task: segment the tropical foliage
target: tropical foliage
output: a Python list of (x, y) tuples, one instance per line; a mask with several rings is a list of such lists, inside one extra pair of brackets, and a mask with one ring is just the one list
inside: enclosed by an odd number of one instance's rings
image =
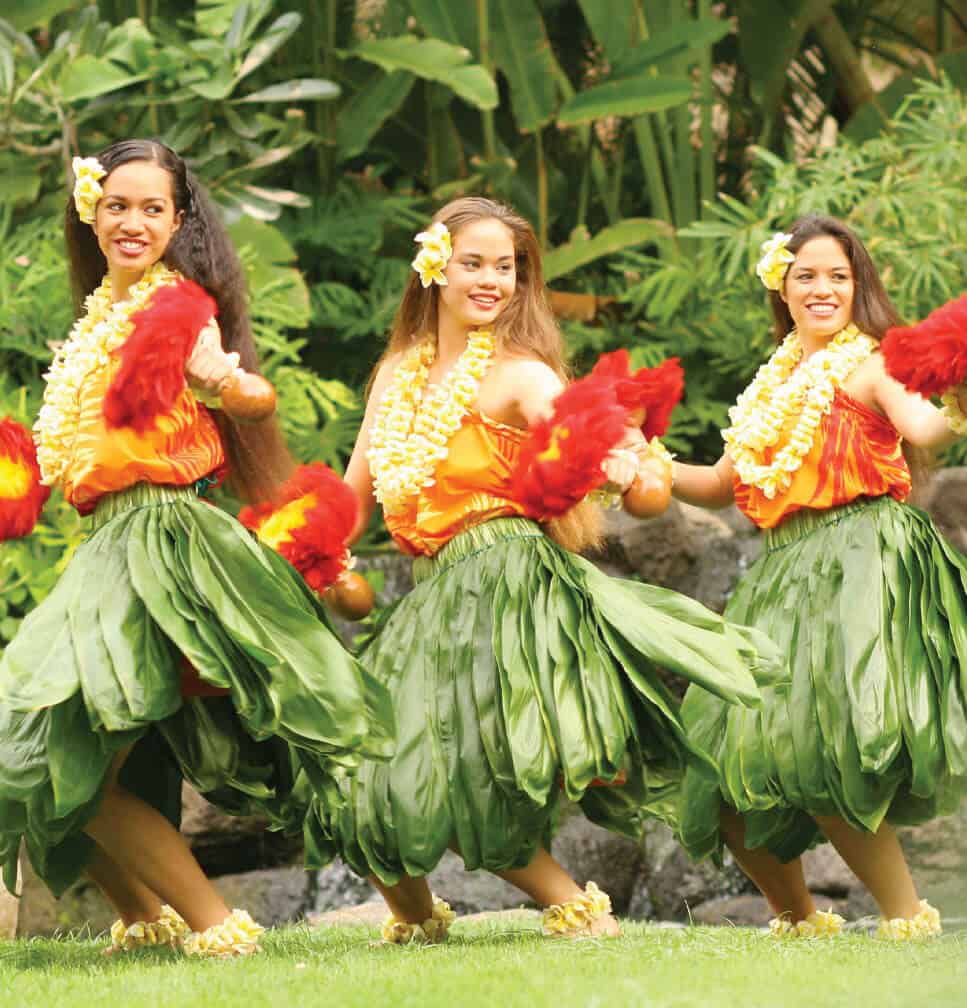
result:
[[(92, 153), (120, 135), (158, 135), (184, 154), (220, 203), (247, 268), (255, 330), (268, 372), (280, 388), (283, 422), (297, 456), (340, 464), (351, 446), (361, 407), (361, 391), (393, 315), (413, 249), (411, 236), (442, 201), (463, 192), (487, 192), (510, 202), (535, 222), (577, 371), (602, 350), (628, 345), (642, 363), (673, 352), (686, 362), (689, 393), (671, 435), (675, 449), (706, 459), (715, 453), (726, 406), (769, 344), (766, 308), (747, 270), (760, 239), (804, 208), (827, 209), (851, 220), (868, 239), (905, 314), (920, 315), (944, 298), (964, 276), (964, 86), (967, 81), (966, 23), (957, 3), (931, 0), (460, 0), (39, 0), (0, 11), (0, 409), (28, 421), (37, 408), (42, 371), (71, 319), (59, 228), (71, 156)], [(77, 521), (55, 496), (34, 539), (4, 547), (0, 563), (0, 643), (48, 583), (80, 530)]]

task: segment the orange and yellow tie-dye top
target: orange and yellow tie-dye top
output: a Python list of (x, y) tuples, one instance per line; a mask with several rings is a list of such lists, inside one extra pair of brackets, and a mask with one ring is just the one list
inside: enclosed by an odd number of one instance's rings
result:
[[(911, 490), (911, 474), (902, 452), (900, 436), (888, 419), (848, 395), (840, 389), (836, 393), (829, 412), (823, 419), (809, 453), (786, 491), (769, 500), (759, 488), (743, 484), (737, 475), (734, 480), (735, 500), (741, 511), (761, 528), (773, 528), (794, 512), (804, 508), (822, 510), (848, 503), (860, 497), (890, 496), (903, 501)], [(769, 464), (784, 442), (782, 438), (779, 443), (763, 453), (763, 464)]]
[(140, 482), (181, 486), (191, 485), (224, 465), (224, 453), (220, 436), (210, 412), (199, 403), (192, 391), (186, 387), (168, 414), (160, 418), (152, 429), (140, 434), (129, 428), (108, 429), (103, 413), (103, 403), (108, 388), (121, 363), (119, 357), (89, 378), (80, 391), (80, 415), (72, 456), (64, 474), (62, 488), (66, 499), (82, 514), (91, 513), (101, 495), (122, 490)]
[(527, 432), (501, 423), (472, 410), (467, 413), (460, 427), (450, 440), (447, 456), (439, 463), (434, 474), (434, 483), (409, 498), (397, 509), (384, 513), (386, 524), (395, 542), (406, 553), (413, 555), (432, 555), (461, 531), (494, 518), (523, 515), (523, 508), (510, 498), (510, 475)]

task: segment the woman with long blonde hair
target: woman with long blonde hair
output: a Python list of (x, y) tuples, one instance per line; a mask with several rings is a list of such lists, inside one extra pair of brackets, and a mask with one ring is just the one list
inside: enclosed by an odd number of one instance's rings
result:
[[(546, 528), (528, 518), (512, 493), (510, 478), (530, 426), (549, 413), (567, 378), (559, 332), (545, 298), (539, 247), (531, 226), (510, 209), (489, 199), (468, 196), (445, 205), (417, 240), (421, 243), (386, 352), (375, 371), (364, 421), (345, 477), (362, 501), (361, 529), (380, 500), (393, 540), (414, 559), (415, 588), (399, 603), (361, 659), (391, 691), (398, 719), (398, 747), (391, 764), (366, 763), (346, 786), (344, 806), (314, 809), (308, 828), (321, 862), (336, 849), (357, 873), (371, 877), (393, 911), (383, 931), (387, 941), (434, 940), (444, 936), (452, 915), (444, 902), (432, 899), (424, 877), (451, 847), (470, 869), (485, 868), (512, 882), (545, 908), (544, 931), (564, 935), (616, 933), (609, 899), (591, 882), (582, 890), (548, 852), (552, 816), (562, 793), (581, 804), (587, 816), (612, 829), (637, 836), (644, 815), (671, 815), (676, 784), (687, 764), (711, 775), (714, 769), (685, 743), (674, 700), (661, 683), (657, 667), (671, 668), (731, 701), (756, 702), (757, 692), (750, 668), (760, 662), (758, 641), (687, 598), (664, 590), (609, 578), (573, 551), (596, 540), (596, 515), (586, 502)], [(617, 450), (604, 463), (609, 481), (621, 491), (635, 478), (635, 462)]]

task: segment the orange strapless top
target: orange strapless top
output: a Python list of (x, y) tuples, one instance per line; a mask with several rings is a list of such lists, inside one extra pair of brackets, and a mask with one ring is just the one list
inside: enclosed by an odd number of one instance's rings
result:
[[(734, 484), (736, 505), (760, 528), (773, 528), (789, 515), (803, 508), (822, 510), (842, 505), (863, 496), (874, 497), (888, 495), (903, 501), (911, 490), (911, 475), (902, 451), (900, 436), (889, 420), (838, 389), (829, 412), (823, 419), (811, 450), (786, 491), (770, 500), (759, 488), (745, 485), (736, 476)], [(766, 451), (763, 462), (769, 463), (781, 444)]]
[(407, 500), (401, 509), (384, 513), (386, 524), (394, 540), (403, 551), (412, 555), (432, 555), (458, 533), (472, 526), (497, 517), (523, 515), (523, 508), (509, 498), (510, 475), (527, 432), (501, 423), (472, 410), (465, 416), (461, 426), (450, 440), (447, 457), (439, 463), (434, 476), (435, 482)]
[(184, 390), (169, 413), (159, 419), (154, 428), (140, 435), (130, 428), (108, 429), (103, 414), (103, 403), (108, 387), (121, 363), (119, 359), (97, 373), (81, 390), (81, 408), (73, 456), (65, 472), (62, 487), (65, 497), (82, 514), (91, 513), (99, 496), (127, 488), (139, 482), (185, 486), (195, 482), (224, 465), (224, 454), (220, 435), (210, 414), (189, 389)]

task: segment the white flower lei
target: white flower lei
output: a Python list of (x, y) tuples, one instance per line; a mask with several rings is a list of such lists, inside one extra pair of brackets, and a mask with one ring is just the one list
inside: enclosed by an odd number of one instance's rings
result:
[(45, 378), (44, 401), (33, 428), (43, 483), (50, 486), (60, 484), (73, 455), (80, 414), (80, 397), (83, 387), (91, 377), (109, 364), (111, 352), (123, 343), (130, 333), (130, 317), (143, 306), (156, 289), (180, 279), (180, 275), (159, 261), (148, 268), (141, 280), (131, 286), (125, 300), (113, 303), (110, 277), (105, 277), (100, 285), (85, 301), (85, 312), (75, 323), (67, 339), (57, 351)]
[(489, 331), (471, 333), (465, 350), (442, 382), (426, 392), (429, 370), (436, 355), (436, 348), (427, 341), (412, 347), (400, 361), (382, 398), (370, 434), (370, 445), (367, 455), (377, 500), (389, 509), (434, 483), (434, 472), (439, 462), (447, 456), (449, 441), (459, 428), (466, 413), (478, 395), (480, 383), (492, 360), (495, 345)]
[[(802, 347), (795, 329), (790, 333), (729, 411), (731, 426), (722, 434), (738, 475), (744, 484), (757, 487), (770, 499), (788, 488), (811, 448), (823, 416), (829, 412), (836, 391), (856, 368), (874, 352), (877, 343), (850, 323), (824, 348), (802, 363)], [(767, 466), (761, 462), (763, 450), (776, 445), (793, 417), (798, 417), (786, 443)]]

